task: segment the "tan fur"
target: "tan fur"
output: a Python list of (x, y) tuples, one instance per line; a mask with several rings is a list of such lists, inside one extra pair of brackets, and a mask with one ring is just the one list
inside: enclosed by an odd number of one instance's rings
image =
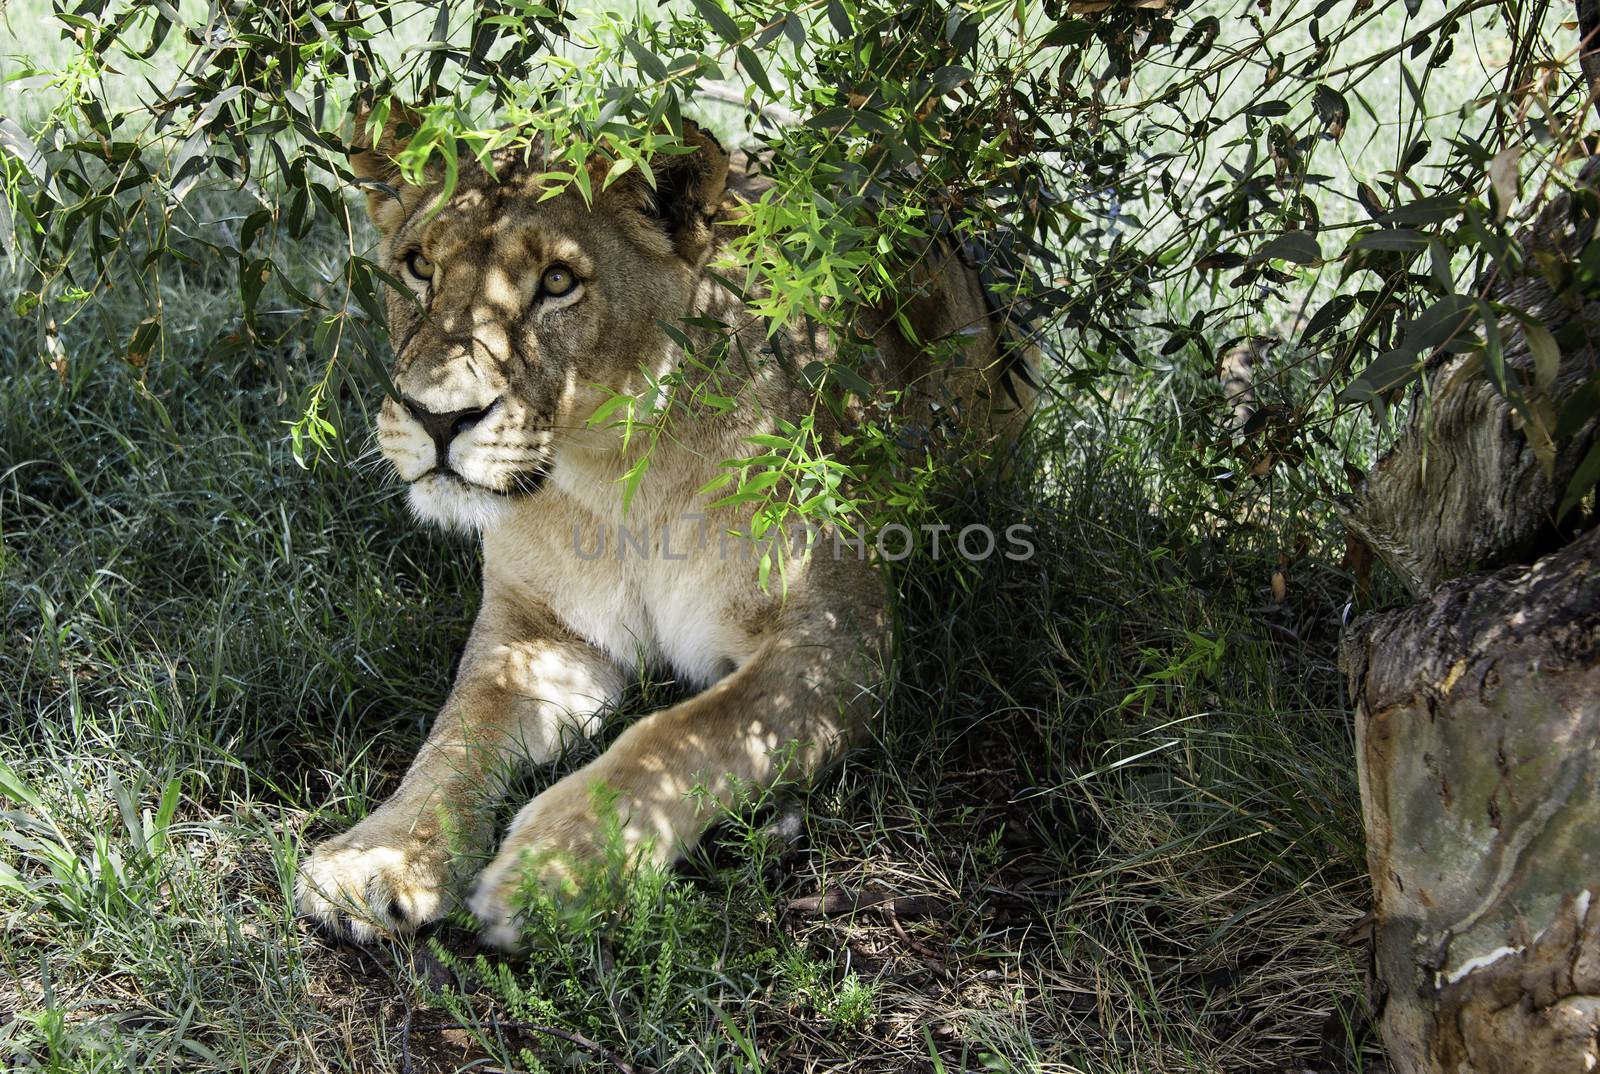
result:
[[(378, 439), (421, 517), (482, 534), (484, 596), (453, 687), (427, 741), (394, 795), (351, 830), (318, 846), (302, 866), (297, 893), (302, 912), (360, 937), (412, 928), (446, 911), (457, 881), (480, 866), (492, 846), (491, 813), (515, 765), (553, 758), (566, 734), (587, 734), (640, 666), (665, 666), (704, 692), (637, 721), (597, 760), (560, 780), (520, 811), (468, 899), (492, 944), (515, 944), (512, 897), (526, 851), (595, 852), (597, 784), (615, 792), (625, 839), (664, 864), (697, 840), (714, 802), (727, 802), (738, 786), (806, 776), (835, 756), (860, 728), (881, 685), (888, 637), (882, 584), (871, 564), (828, 541), (789, 562), (786, 591), (761, 589), (750, 543), (722, 536), (749, 524), (738, 508), (709, 511), (699, 489), (719, 473), (719, 461), (753, 453), (747, 437), (810, 411), (810, 395), (787, 373), (831, 354), (819, 333), (785, 332), (777, 361), (762, 324), (704, 270), (726, 225), (728, 159), (713, 139), (689, 125), (690, 155), (656, 158), (657, 191), (631, 175), (586, 206), (574, 191), (543, 202), (531, 168), (510, 155), (464, 171), (449, 204), (431, 214), (438, 187), (401, 185), (391, 164), (392, 134), (353, 161), (368, 190), (389, 270), (408, 280), (407, 253), (421, 251), (434, 274), (388, 302), (397, 391), (425, 411), (470, 412), (445, 450), (457, 477), (437, 473), (437, 445), (408, 408), (386, 397), (379, 412)], [(983, 426), (1010, 401), (995, 388), (993, 335), (974, 275), (945, 253), (924, 268), (928, 294), (908, 311), (922, 340), (968, 331), (963, 371), (942, 377), (883, 315), (867, 314), (862, 329), (880, 344), (880, 380), (908, 390), (913, 410), (959, 412)], [(740, 404), (727, 416), (669, 419), (626, 519), (618, 480), (651, 437), (647, 433), (625, 448), (616, 429), (586, 427), (586, 420), (613, 391), (639, 393), (683, 358), (659, 322), (677, 324), (694, 312), (737, 326), (745, 347), (719, 386)], [(535, 298), (542, 274), (559, 261), (582, 279), (574, 295)], [(650, 535), (648, 555), (617, 547), (621, 526)], [(591, 557), (601, 532), (611, 537), (603, 555)]]

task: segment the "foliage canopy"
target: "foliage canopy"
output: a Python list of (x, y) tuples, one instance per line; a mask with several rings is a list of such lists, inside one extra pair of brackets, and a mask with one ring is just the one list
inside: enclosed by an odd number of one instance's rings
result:
[[(1114, 400), (1121, 377), (1156, 360), (1207, 373), (1237, 346), (1278, 350), (1252, 389), (1261, 404), (1241, 428), (1218, 393), (1188, 423), (1189, 463), (1223, 486), (1288, 478), (1334, 492), (1338, 474), (1293, 472), (1313, 442), (1334, 448), (1341, 413), (1366, 406), (1380, 421), (1437, 355), (1474, 349), (1544, 457), (1595, 409), (1594, 384), (1561, 414), (1546, 392), (1561, 342), (1516, 310), (1491, 308), (1486, 281), (1524, 268), (1514, 226), (1551, 184), (1567, 186), (1587, 151), (1585, 94), (1571, 69), (1578, 35), (1551, 29), (1565, 11), (1540, 0), (1461, 0), (1436, 14), (1363, 0), (1265, 0), (1237, 10), (1190, 2), (699, 1), (635, 14), (578, 14), (563, 3), (211, 3), (201, 18), (162, 0), (53, 0), (59, 59), (11, 65), (10, 97), (29, 106), (0, 121), (9, 256), (27, 270), (16, 312), (36, 319), (40, 354), (64, 365), (63, 331), (99, 316), (138, 367), (165, 349), (162, 285), (177, 274), (232, 274), (238, 303), (211, 350), (324, 362), (325, 374), (292, 430), (297, 446), (326, 448), (335, 434), (322, 403), (349, 376), (382, 385), (379, 290), (386, 279), (351, 208), (348, 155), (358, 115), (376, 126), (402, 104), (418, 118), (401, 162), (412, 177), (513, 145), (544, 146), (548, 182), (592, 194), (589, 160), (602, 157), (605, 183), (676, 148), (684, 114), (736, 111), (772, 180), (732, 249), (737, 284), (774, 324), (810, 317), (849, 341), (852, 308), (901, 301), (908, 269), (937, 237), (957, 241), (990, 288), (1013, 345), (1033, 343), (1051, 357), (1051, 389)], [(793, 511), (849, 515), (854, 470), (799, 426), (729, 468), (731, 486), (771, 525)], [(824, 406), (871, 393), (847, 346), (836, 364), (805, 371)], [(1520, 316), (1538, 365), (1525, 373), (1504, 363), (1499, 324)], [(601, 417), (652, 427), (666, 417), (651, 401), (619, 401)], [(1585, 294), (1600, 283), (1600, 245), (1563, 270)], [(137, 324), (116, 323), (102, 297), (132, 288), (142, 296)], [(1377, 111), (1383, 81), (1399, 82), (1397, 115)], [(1591, 458), (1566, 498), (1570, 506), (1600, 470)], [(915, 479), (894, 495), (915, 502)]]

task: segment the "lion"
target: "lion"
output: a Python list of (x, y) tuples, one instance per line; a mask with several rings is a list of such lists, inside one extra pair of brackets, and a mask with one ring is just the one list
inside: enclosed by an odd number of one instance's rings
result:
[[(540, 863), (539, 880), (558, 886), (574, 877), (570, 863), (597, 857), (606, 823), (634, 857), (665, 867), (694, 845), (711, 820), (744, 789), (810, 778), (861, 736), (883, 689), (890, 639), (885, 582), (863, 545), (831, 532), (786, 559), (782, 584), (764, 584), (748, 541), (726, 539), (749, 524), (748, 507), (713, 506), (721, 461), (753, 455), (752, 439), (815, 412), (826, 436), (838, 435), (800, 371), (835, 356), (826, 334), (802, 324), (772, 338), (715, 266), (740, 215), (727, 152), (705, 129), (684, 120), (681, 153), (652, 159), (653, 185), (635, 168), (602, 190), (609, 161), (592, 160), (593, 202), (571, 189), (549, 198), (527, 149), (465, 164), (442, 207), (443, 176), (405, 183), (395, 162), (406, 120), (398, 114), (376, 140), (355, 140), (351, 167), (366, 191), (385, 266), (407, 289), (387, 294), (393, 389), (377, 411), (377, 441), (419, 518), (479, 537), (483, 598), (447, 699), (397, 790), (353, 828), (316, 846), (299, 870), (296, 896), (301, 913), (358, 941), (412, 930), (448, 912), (480, 864), (466, 901), (490, 946), (517, 947), (516, 894), (526, 862)], [(875, 345), (878, 380), (910, 413), (953, 415), (1000, 438), (1028, 409), (1014, 389), (1000, 393), (1001, 334), (977, 276), (952, 249), (934, 245), (918, 274), (919, 292), (898, 311), (863, 310), (854, 327)], [(494, 813), (518, 767), (556, 759), (567, 735), (591, 735), (630, 680), (659, 666), (700, 692), (636, 720), (598, 758), (554, 783), (520, 809), (494, 850)], [(642, 398), (675, 371), (689, 387), (712, 385), (734, 404), (664, 423), (657, 437), (589, 418), (620, 393)], [(683, 340), (707, 349), (718, 321), (736, 338), (723, 365), (685, 360)], [(618, 481), (649, 451), (648, 470), (626, 508)], [(936, 342), (957, 343), (959, 361), (935, 361)]]

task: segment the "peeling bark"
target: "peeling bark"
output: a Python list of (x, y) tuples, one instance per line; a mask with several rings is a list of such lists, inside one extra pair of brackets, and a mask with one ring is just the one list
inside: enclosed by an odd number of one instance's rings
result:
[(1528, 566), (1448, 582), (1424, 603), (1367, 617), (1351, 628), (1344, 645), (1344, 667), (1356, 709), (1359, 777), (1374, 887), (1374, 952), (1384, 1040), (1394, 1069), (1405, 1074), (1588, 1072), (1600, 1063), (1600, 814), (1600, 533), (1599, 528)]

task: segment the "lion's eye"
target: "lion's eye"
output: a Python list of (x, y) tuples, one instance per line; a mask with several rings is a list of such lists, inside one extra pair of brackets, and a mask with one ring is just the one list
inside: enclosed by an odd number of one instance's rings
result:
[(577, 284), (577, 277), (571, 269), (564, 264), (557, 263), (547, 268), (541, 278), (540, 288), (545, 295), (551, 297), (561, 297), (571, 292)]
[(426, 282), (430, 281), (434, 274), (434, 264), (418, 250), (412, 250), (405, 255), (404, 263), (408, 272), (419, 281)]

